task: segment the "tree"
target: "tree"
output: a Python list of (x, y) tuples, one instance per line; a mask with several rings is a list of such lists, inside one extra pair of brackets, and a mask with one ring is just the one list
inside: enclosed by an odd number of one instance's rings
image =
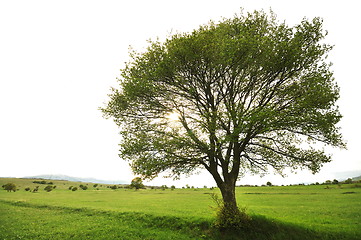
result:
[(353, 182), (351, 178), (349, 178), (343, 182), (346, 184), (351, 184)]
[(134, 178), (131, 182), (130, 186), (131, 188), (135, 188), (137, 190), (143, 188), (144, 188), (144, 186), (141, 178), (139, 177)]
[(332, 182), (332, 184), (338, 184), (340, 182), (336, 179), (335, 178)]
[(5, 190), (8, 192), (12, 192), (10, 191), (16, 192), (16, 185), (13, 183), (8, 183), (2, 186), (4, 189)]
[(320, 143), (337, 147), (346, 147), (336, 125), (342, 119), (335, 102), (339, 97), (339, 90), (326, 59), (327, 53), (333, 48), (329, 45), (323, 44), (323, 40), (327, 34), (322, 28), (322, 19), (316, 18), (310, 21), (305, 19), (294, 27), (278, 22), (273, 14), (255, 11), (216, 23), (211, 22), (190, 33), (177, 34), (169, 37), (165, 42), (152, 41), (144, 53), (130, 52), (131, 60), (122, 71), (119, 89), (113, 88), (108, 104), (101, 109), (107, 118), (112, 118), (121, 129), (122, 136), (120, 157), (130, 162), (133, 172), (149, 179), (156, 177), (159, 173), (167, 171), (171, 177), (178, 178), (183, 174), (189, 175), (200, 168), (206, 169), (213, 177), (222, 194), (225, 209), (230, 212), (239, 213), (234, 192), (236, 181), (245, 173), (267, 173), (269, 166), (282, 175), (284, 168), (305, 168), (317, 173), (323, 164), (331, 161), (331, 157), (318, 147)]
[(268, 186), (272, 186), (272, 183), (268, 181), (266, 184)]

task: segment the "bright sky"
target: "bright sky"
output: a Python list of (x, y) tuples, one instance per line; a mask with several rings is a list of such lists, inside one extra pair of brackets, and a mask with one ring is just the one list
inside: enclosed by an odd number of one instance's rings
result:
[[(320, 15), (324, 20), (324, 28), (330, 32), (326, 42), (336, 45), (329, 58), (333, 64), (334, 75), (341, 89), (340, 109), (344, 117), (340, 125), (343, 134), (348, 143), (348, 150), (330, 150), (334, 156), (334, 161), (324, 166), (320, 173), (313, 175), (307, 172), (300, 172), (296, 175), (290, 173), (287, 179), (272, 175), (261, 178), (257, 176), (241, 179), (240, 184), (264, 184), (268, 181), (278, 184), (323, 181), (336, 178), (340, 179), (361, 175), (359, 111), (361, 102), (359, 64), (361, 38), (359, 28), (361, 21), (360, 6), (357, 0), (332, 1), (326, 0), (289, 1), (225, 0), (220, 1), (204, 0), (144, 0), (122, 1), (113, 0), (101, 1), (84, 0), (42, 1), (10, 1), (0, 0), (0, 177), (19, 177), (43, 174), (62, 174), (79, 177), (90, 177), (108, 180), (122, 180), (130, 182), (133, 177), (127, 163), (118, 157), (119, 130), (111, 120), (104, 120), (99, 109), (107, 99), (107, 95), (111, 86), (117, 86), (116, 78), (120, 75), (119, 69), (129, 60), (128, 49), (130, 44), (135, 50), (142, 50), (146, 45), (146, 39), (164, 38), (172, 32), (188, 32), (211, 20), (219, 20), (223, 17), (232, 17), (242, 7), (247, 11), (272, 9), (277, 15), (279, 20), (284, 20), (291, 26), (301, 21), (303, 17), (312, 18)], [(192, 186), (216, 185), (207, 172), (172, 183), (170, 179), (158, 178), (149, 184), (163, 184), (182, 186), (188, 184)]]

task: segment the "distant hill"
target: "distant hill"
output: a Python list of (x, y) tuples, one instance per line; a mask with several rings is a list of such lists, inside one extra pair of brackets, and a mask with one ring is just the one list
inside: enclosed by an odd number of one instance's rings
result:
[(353, 177), (352, 179), (353, 181), (357, 181), (361, 180), (361, 176), (357, 176), (359, 177)]
[(128, 182), (120, 180), (114, 181), (101, 180), (93, 178), (83, 178), (73, 177), (65, 175), (39, 175), (35, 176), (28, 176), (23, 178), (34, 179), (38, 179), (57, 180), (63, 180), (75, 182), (87, 182), (92, 183), (111, 184), (129, 184)]

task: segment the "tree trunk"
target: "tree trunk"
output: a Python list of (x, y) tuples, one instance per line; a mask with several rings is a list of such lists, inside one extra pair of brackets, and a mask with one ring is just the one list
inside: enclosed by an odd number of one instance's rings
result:
[(240, 211), (237, 205), (235, 193), (235, 183), (224, 182), (224, 183), (218, 185), (221, 191), (223, 200), (223, 204), (219, 206), (220, 208), (218, 209), (216, 222), (216, 226), (222, 230), (230, 230), (242, 228), (245, 224), (247, 219), (246, 215)]
[(235, 193), (235, 182), (234, 184), (225, 182), (225, 183), (220, 184), (220, 186), (219, 187), (222, 195), (224, 206), (225, 209), (231, 211), (229, 212), (239, 211), (237, 205)]

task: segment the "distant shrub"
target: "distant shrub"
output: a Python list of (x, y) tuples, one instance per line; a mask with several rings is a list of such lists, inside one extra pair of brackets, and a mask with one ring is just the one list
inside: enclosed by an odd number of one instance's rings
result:
[(98, 184), (94, 184), (93, 187), (96, 188), (97, 188)]
[(73, 186), (71, 186), (67, 189), (72, 190)]
[(28, 188), (25, 188), (25, 191), (30, 191), (30, 187), (26, 187)]
[(5, 190), (8, 192), (12, 192), (10, 191), (16, 192), (17, 188), (16, 190), (16, 185), (13, 183), (8, 183), (2, 186), (4, 189)]
[(332, 182), (331, 180), (330, 180), (326, 180), (324, 184), (328, 185), (333, 183)]
[(340, 182), (336, 179), (335, 178), (332, 182), (332, 184), (338, 184)]
[(117, 189), (117, 186), (115, 185), (109, 187), (114, 190)]
[(33, 190), (32, 192), (34, 193), (38, 192), (39, 186), (36, 186)]
[(49, 185), (45, 187), (44, 190), (48, 192), (52, 191), (54, 189), (53, 186)]
[(176, 188), (173, 184), (171, 187), (171, 190), (174, 190)]
[(72, 190), (73, 191), (77, 191), (79, 189), (77, 187), (73, 187)]
[(266, 184), (268, 186), (272, 186), (272, 184), (269, 180)]

